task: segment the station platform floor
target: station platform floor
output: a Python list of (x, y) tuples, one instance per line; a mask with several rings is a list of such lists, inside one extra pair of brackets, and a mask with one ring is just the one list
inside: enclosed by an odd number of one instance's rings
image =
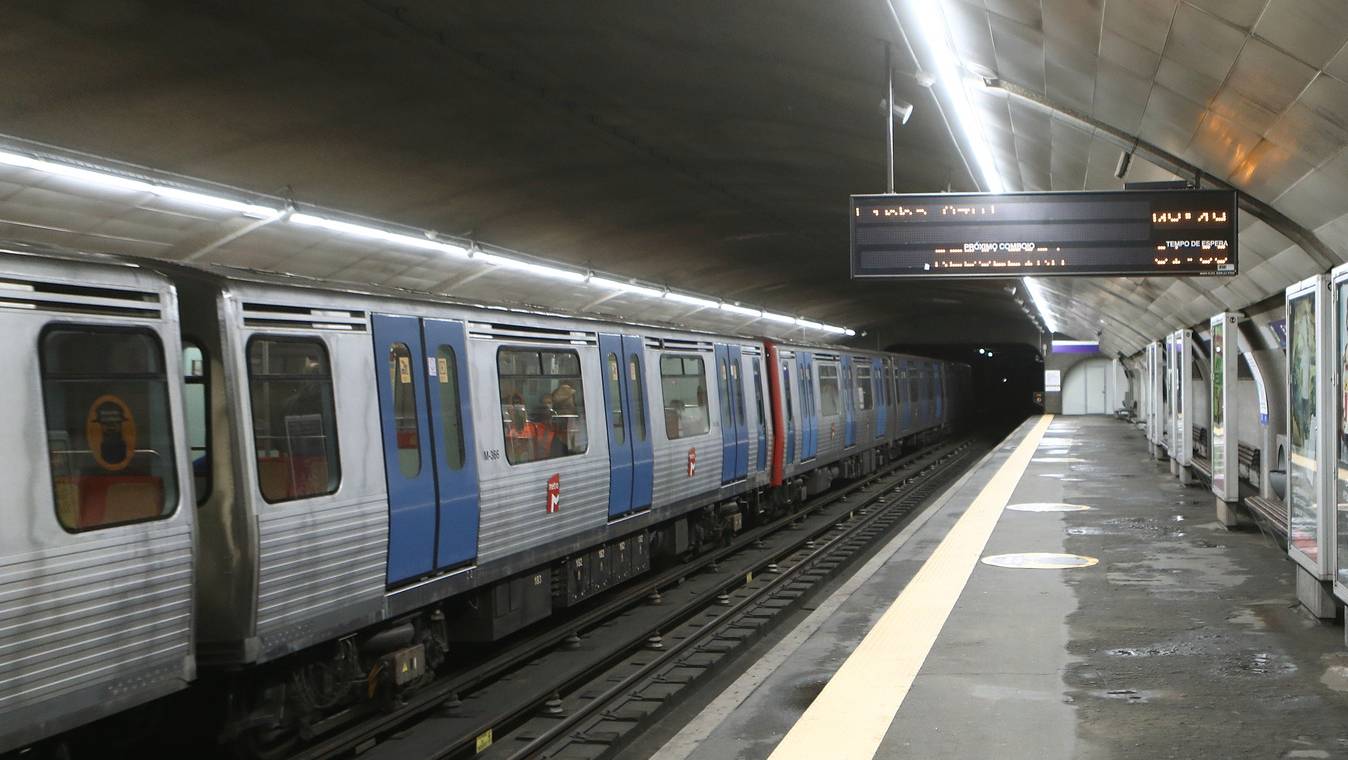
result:
[[(1315, 621), (1296, 604), (1293, 566), (1272, 540), (1253, 527), (1229, 532), (1216, 522), (1213, 497), (1204, 488), (1183, 486), (1148, 455), (1145, 439), (1133, 426), (1109, 417), (1030, 418), (771, 648), (655, 752), (657, 760), (872, 758), (1348, 758), (1348, 657), (1341, 626)], [(1080, 567), (1045, 569), (988, 565), (990, 556), (1031, 552), (1066, 553), (1096, 561)], [(1018, 505), (1061, 503), (1090, 507), (1079, 511), (1020, 511)]]

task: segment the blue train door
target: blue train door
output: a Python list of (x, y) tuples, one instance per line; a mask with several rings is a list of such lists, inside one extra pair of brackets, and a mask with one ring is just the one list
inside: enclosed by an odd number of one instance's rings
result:
[(429, 419), (437, 488), (438, 520), (435, 566), (440, 569), (468, 563), (477, 557), (480, 504), (476, 452), (469, 391), (470, 385), (466, 354), (466, 337), (464, 323), (435, 319), (422, 320), (424, 357), (429, 389)]
[[(646, 410), (632, 409), (632, 384), (628, 377), (632, 371), (630, 354), (636, 353), (636, 375), (643, 376), (640, 360), (640, 338), (599, 333), (600, 360), (604, 366), (604, 415), (608, 422), (605, 427), (608, 431), (608, 516), (615, 517), (650, 505), (650, 478), (646, 477), (641, 496), (635, 499), (638, 482), (638, 459), (644, 459), (642, 473), (644, 477), (651, 471), (650, 438), (647, 434)], [(638, 454), (638, 432), (643, 443)]]
[(392, 584), (432, 572), (434, 568), (437, 512), (435, 476), (428, 425), (425, 382), (421, 366), (421, 332), (418, 318), (374, 314), (372, 319), (374, 350), (389, 508), (387, 581)]
[(652, 504), (653, 484), (653, 445), (650, 435), (650, 418), (646, 396), (645, 376), (646, 370), (643, 339), (639, 336), (623, 335), (622, 343), (626, 364), (624, 387), (627, 403), (629, 435), (632, 449), (632, 485), (631, 508), (637, 510), (649, 508)]
[(768, 421), (763, 396), (762, 358), (755, 356), (752, 360), (752, 377), (757, 417), (757, 471), (768, 471), (770, 468), (768, 464), (767, 435)]
[(796, 354), (797, 375), (800, 386), (800, 412), (802, 436), (801, 447), (801, 462), (808, 461), (817, 455), (817, 417), (814, 400), (814, 357), (811, 353), (802, 351)]
[(728, 345), (727, 350), (727, 357), (729, 372), (729, 393), (732, 402), (731, 406), (735, 435), (735, 447), (733, 476), (737, 481), (747, 478), (748, 458), (748, 426), (746, 412), (746, 392), (742, 369), (742, 347), (737, 345)]
[(856, 438), (854, 404), (855, 388), (853, 374), (853, 365), (851, 356), (844, 355), (841, 360), (842, 366), (842, 398), (845, 422), (844, 429), (845, 433), (844, 448), (856, 445)]
[(872, 360), (872, 375), (874, 386), (873, 397), (875, 401), (875, 439), (884, 438), (887, 432), (887, 420), (888, 390), (889, 384), (882, 359), (876, 358)]

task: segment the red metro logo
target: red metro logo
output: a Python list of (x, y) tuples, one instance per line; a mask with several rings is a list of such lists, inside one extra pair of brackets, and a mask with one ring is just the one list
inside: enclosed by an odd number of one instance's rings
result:
[(546, 512), (550, 514), (560, 512), (560, 473), (551, 475), (547, 482), (547, 499)]
[(687, 460), (687, 477), (693, 477), (696, 470), (696, 449), (691, 447), (688, 451)]

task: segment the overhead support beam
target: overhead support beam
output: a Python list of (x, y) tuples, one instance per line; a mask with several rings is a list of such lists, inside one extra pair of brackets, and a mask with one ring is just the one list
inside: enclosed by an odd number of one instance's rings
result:
[(1148, 160), (1178, 176), (1195, 178), (1213, 187), (1235, 191), (1239, 207), (1267, 224), (1303, 250), (1319, 266), (1327, 271), (1340, 263), (1333, 251), (1310, 230), (1296, 222), (1266, 202), (1238, 188), (1171, 153), (1134, 135), (1105, 123), (1091, 116), (1051, 103), (1042, 95), (1019, 85), (999, 78), (984, 79), (984, 85), (1051, 112), (1074, 120), (1100, 133), (1118, 144), (1122, 149), (1143, 153)]

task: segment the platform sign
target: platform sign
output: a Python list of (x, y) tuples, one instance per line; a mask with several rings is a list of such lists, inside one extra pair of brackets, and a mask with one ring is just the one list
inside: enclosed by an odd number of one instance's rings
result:
[(919, 195), (852, 195), (849, 212), (852, 278), (973, 278), (1068, 275), (1235, 275), (1237, 271), (1237, 202), (1234, 190), (1154, 190), (1003, 193), (954, 193)]
[(1236, 404), (1237, 373), (1239, 361), (1237, 314), (1222, 313), (1211, 317), (1210, 324), (1212, 348), (1210, 358), (1210, 440), (1211, 488), (1217, 498), (1227, 502), (1238, 502), (1238, 444)]
[(1332, 370), (1334, 377), (1335, 440), (1334, 447), (1336, 476), (1333, 491), (1335, 508), (1333, 521), (1334, 593), (1341, 600), (1348, 600), (1348, 390), (1348, 334), (1348, 264), (1333, 269), (1332, 280), (1334, 323), (1334, 366)]
[(1329, 536), (1334, 527), (1333, 515), (1324, 506), (1331, 503), (1335, 487), (1333, 475), (1335, 425), (1324, 415), (1335, 408), (1331, 357), (1334, 341), (1329, 276), (1317, 275), (1286, 289), (1288, 348), (1287, 392), (1289, 457), (1287, 486), (1289, 522), (1288, 529), (1288, 551), (1290, 556), (1308, 572), (1321, 580), (1330, 580)]

